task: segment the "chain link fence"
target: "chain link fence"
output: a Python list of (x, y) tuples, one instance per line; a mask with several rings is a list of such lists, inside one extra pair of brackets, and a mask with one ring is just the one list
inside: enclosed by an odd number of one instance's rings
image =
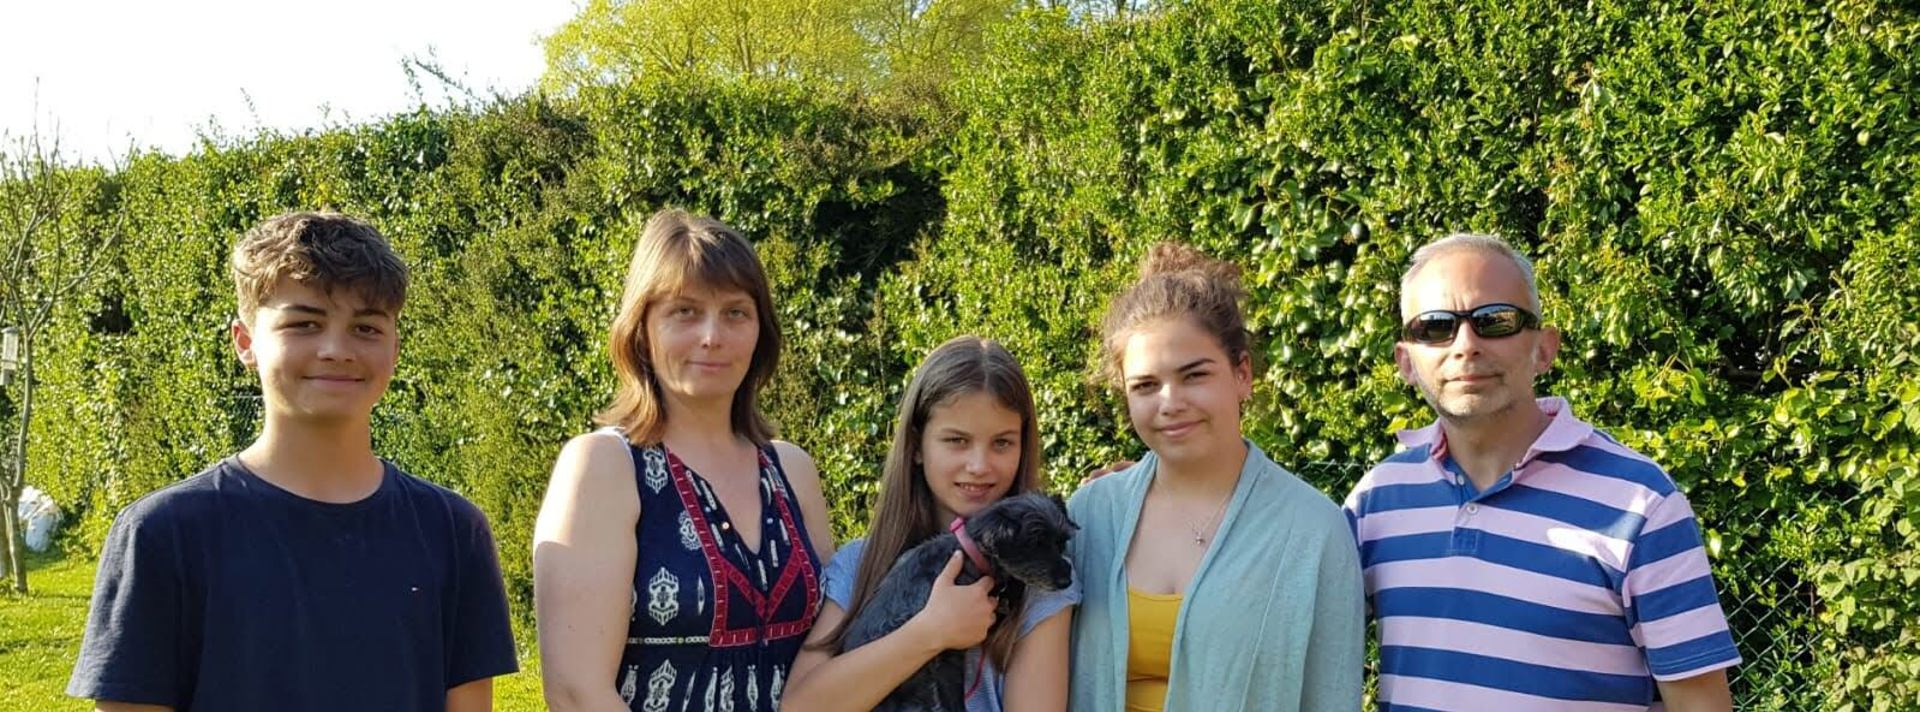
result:
[[(1743, 662), (1728, 672), (1737, 710), (1817, 710), (1827, 707), (1818, 682), (1833, 672), (1817, 653), (1833, 649), (1832, 630), (1817, 620), (1820, 602), (1814, 591), (1809, 560), (1810, 522), (1801, 514), (1814, 505), (1843, 510), (1850, 509), (1858, 495), (1837, 496), (1818, 502), (1799, 502), (1766, 510), (1759, 516), (1722, 510), (1720, 493), (1688, 490), (1707, 545), (1720, 598)], [(1324, 461), (1305, 464), (1296, 470), (1303, 478), (1341, 496), (1371, 467), (1362, 463)]]
[(1737, 710), (1816, 710), (1830, 707), (1819, 681), (1833, 678), (1836, 671), (1822, 652), (1840, 649), (1836, 630), (1818, 620), (1822, 602), (1816, 592), (1813, 569), (1817, 560), (1813, 541), (1820, 527), (1808, 513), (1814, 506), (1831, 511), (1853, 510), (1860, 496), (1856, 493), (1796, 501), (1755, 513), (1735, 509), (1732, 502), (1713, 500), (1707, 492), (1690, 492), (1707, 543), (1722, 603), (1744, 663), (1730, 671)]

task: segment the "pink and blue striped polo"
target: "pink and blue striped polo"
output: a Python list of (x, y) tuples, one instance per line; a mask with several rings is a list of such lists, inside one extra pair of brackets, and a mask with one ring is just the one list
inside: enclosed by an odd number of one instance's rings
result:
[(1406, 449), (1376, 466), (1364, 477), (1343, 505), (1360, 547), (1365, 587), (1380, 634), (1379, 709), (1609, 712), (1660, 710), (1655, 680), (1683, 679), (1741, 662), (1721, 608), (1694, 512), (1670, 476), (1654, 463), (1575, 417), (1564, 399), (1539, 399), (1552, 422), (1513, 470), (1486, 491), (1478, 491), (1448, 455), (1439, 424), (1399, 434)]

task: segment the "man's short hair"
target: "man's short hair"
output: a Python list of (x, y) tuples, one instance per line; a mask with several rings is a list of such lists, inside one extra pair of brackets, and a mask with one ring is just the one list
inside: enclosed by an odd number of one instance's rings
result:
[(393, 251), (387, 239), (365, 220), (333, 212), (292, 212), (269, 218), (246, 233), (234, 246), (229, 264), (236, 291), (239, 317), (250, 321), (281, 278), (290, 278), (328, 293), (343, 288), (354, 290), (372, 307), (397, 315), (405, 301), (409, 278), (407, 267)]
[(1520, 305), (1538, 314), (1541, 307), (1534, 267), (1530, 259), (1516, 250), (1502, 238), (1489, 234), (1460, 232), (1450, 234), (1432, 241), (1416, 250), (1413, 254), (1409, 264), (1400, 281), (1400, 295), (1401, 310), (1406, 312), (1408, 288), (1419, 273), (1433, 260), (1443, 255), (1464, 250), (1500, 255), (1510, 260), (1519, 268), (1527, 284), (1528, 303)]

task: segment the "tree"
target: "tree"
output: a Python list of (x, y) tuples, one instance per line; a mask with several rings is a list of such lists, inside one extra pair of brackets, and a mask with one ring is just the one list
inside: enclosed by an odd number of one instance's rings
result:
[(548, 68), (542, 83), (550, 90), (567, 91), (586, 85), (624, 82), (638, 77), (695, 74), (741, 77), (790, 77), (867, 88), (897, 84), (943, 81), (950, 67), (980, 53), (991, 30), (1023, 7), (1042, 5), (1028, 0), (590, 0), (580, 13), (545, 40)]
[(861, 74), (859, 40), (852, 31), (851, 0), (811, 3), (788, 0), (590, 0), (576, 16), (544, 41), (549, 66), (544, 82), (551, 89), (565, 89), (591, 84), (621, 81), (635, 76), (698, 73), (750, 76), (790, 74), (835, 77)]
[(15, 418), (11, 452), (0, 454), (7, 466), (0, 468), (0, 528), (6, 540), (0, 543), (0, 578), (10, 574), (15, 591), (27, 591), (18, 507), (26, 483), (28, 444), (34, 406), (33, 354), (37, 337), (53, 322), (57, 308), (89, 288), (120, 235), (116, 210), (104, 209), (106, 180), (100, 171), (64, 166), (58, 139), (43, 142), (37, 131), (0, 151), (0, 324), (15, 328), (19, 346), (18, 372), (13, 381), (20, 390), (12, 402)]

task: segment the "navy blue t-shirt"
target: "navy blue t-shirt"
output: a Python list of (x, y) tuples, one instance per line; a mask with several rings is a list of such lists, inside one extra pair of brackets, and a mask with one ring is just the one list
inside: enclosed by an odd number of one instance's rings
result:
[(516, 658), (495, 546), (483, 513), (458, 495), (385, 464), (384, 480), (372, 495), (355, 503), (335, 504), (305, 499), (266, 482), (230, 457), (201, 473), (148, 495), (123, 511), (112, 526), (100, 563), (84, 642), (67, 693), (75, 697), (171, 706), (180, 712), (339, 710), (441, 711), (448, 688), (517, 670)]

